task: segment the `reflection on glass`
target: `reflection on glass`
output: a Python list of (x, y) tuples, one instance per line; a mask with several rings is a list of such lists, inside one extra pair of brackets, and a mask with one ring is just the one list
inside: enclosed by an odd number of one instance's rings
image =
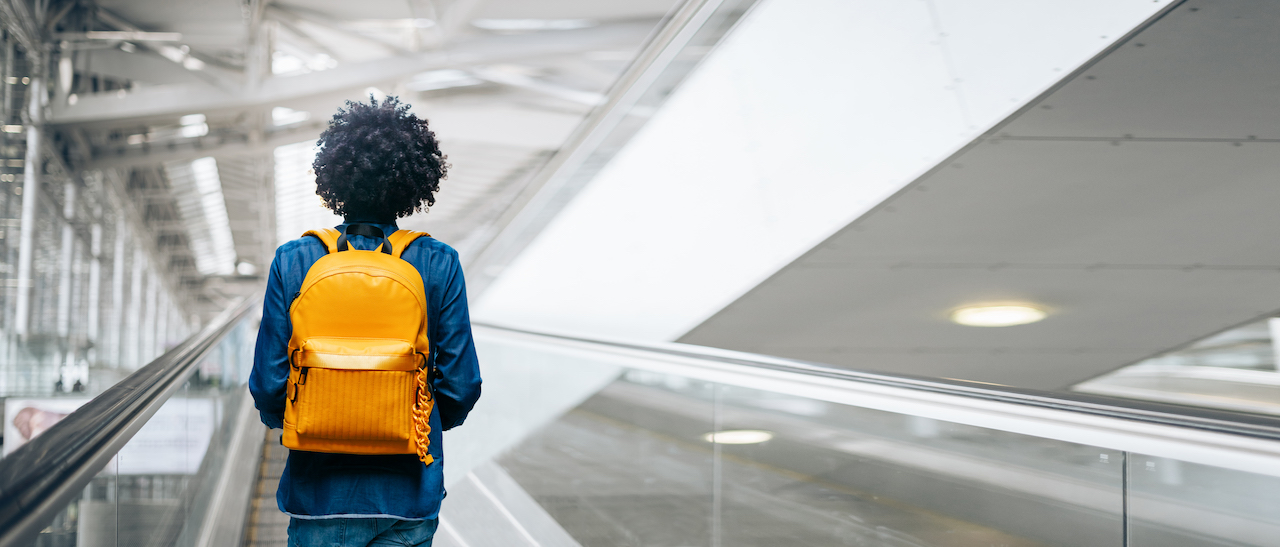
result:
[[(1054, 441), (647, 372), (630, 371), (576, 409), (533, 435), (498, 463), (564, 530), (582, 545), (827, 545), (956, 546), (1121, 545), (1122, 453)], [(733, 442), (709, 443), (712, 432), (734, 433)]]
[[(682, 405), (667, 404), (677, 391), (648, 390), (629, 382), (616, 382), (531, 437), (499, 461), (502, 467), (570, 536), (583, 545), (710, 545), (712, 540), (713, 450), (701, 437), (713, 428), (713, 385), (672, 376), (655, 379), (678, 391)], [(660, 399), (637, 405), (632, 398), (656, 395)]]
[(1130, 545), (1136, 547), (1274, 546), (1280, 539), (1280, 478), (1191, 463), (1173, 459), (1131, 454), (1129, 466)]
[(1155, 357), (1074, 386), (1072, 390), (1096, 394), (1265, 414), (1280, 414), (1280, 376), (1275, 339), (1280, 337), (1280, 318), (1269, 318), (1229, 330), (1198, 341), (1184, 348)]
[[(238, 425), (232, 417), (248, 395), (244, 388), (252, 360), (252, 341), (256, 328), (256, 319), (244, 319), (199, 363), (184, 386), (157, 411), (84, 490), (82, 497), (70, 504), (38, 538), (35, 545), (42, 547), (98, 547), (123, 545), (193, 545), (204, 520), (216, 480), (226, 464), (226, 452)], [(82, 398), (29, 398), (15, 401), (14, 405), (32, 409), (25, 424), (34, 437), (45, 423), (72, 411), (90, 399)], [(16, 448), (19, 443), (6, 443), (6, 452)]]

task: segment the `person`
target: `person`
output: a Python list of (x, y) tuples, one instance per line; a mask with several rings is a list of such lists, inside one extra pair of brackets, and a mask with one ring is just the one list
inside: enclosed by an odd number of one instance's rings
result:
[[(457, 253), (450, 246), (426, 236), (414, 240), (401, 255), (421, 273), (427, 298), (429, 358), (436, 371), (432, 377), (435, 405), (430, 416), (429, 453), (435, 460), (426, 466), (416, 454), (358, 455), (291, 450), (277, 490), (278, 508), (291, 517), (288, 529), (289, 544), (309, 546), (431, 545), (445, 491), (443, 486), (441, 432), (461, 425), (480, 396), (481, 379), (472, 337), (464, 280)], [(318, 194), (329, 209), (344, 217), (341, 232), (352, 224), (371, 224), (387, 235), (397, 231), (396, 219), (430, 207), (448, 166), (427, 121), (416, 116), (394, 96), (380, 101), (370, 96), (370, 103), (349, 102), (334, 116), (318, 141), (319, 150), (314, 165)], [(310, 267), (328, 251), (316, 237), (303, 237), (280, 245), (270, 268), (249, 388), (265, 425), (282, 429), (289, 367), (288, 344), (292, 332), (289, 311), (291, 296), (297, 294)], [(374, 237), (348, 234), (347, 241), (355, 249), (374, 250), (380, 241)]]

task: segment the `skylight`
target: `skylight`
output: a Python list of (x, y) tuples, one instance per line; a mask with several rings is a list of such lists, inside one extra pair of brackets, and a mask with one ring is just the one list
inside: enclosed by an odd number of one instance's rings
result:
[(305, 121), (310, 118), (310, 113), (306, 111), (301, 111), (295, 110), (285, 107), (276, 107), (272, 109), (272, 117), (273, 125), (278, 126), (282, 126), (289, 125)]
[(203, 275), (231, 275), (235, 270), (236, 253), (216, 160), (210, 156), (189, 162), (176, 162), (165, 165), (165, 170), (171, 183), (180, 213), (183, 219), (198, 271)]
[(313, 140), (277, 147), (274, 152), (275, 168), (277, 242), (281, 243), (298, 238), (307, 230), (332, 227), (341, 223), (342, 219), (327, 209), (316, 192), (315, 179), (312, 167), (317, 151)]

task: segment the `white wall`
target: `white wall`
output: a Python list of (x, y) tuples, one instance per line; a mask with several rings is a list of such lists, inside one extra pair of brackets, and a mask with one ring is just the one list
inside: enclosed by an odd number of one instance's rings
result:
[(477, 320), (535, 328), (648, 340), (674, 340), (1002, 119), (1167, 4), (1168, 0), (764, 0), (673, 96), (660, 112), (504, 273), (474, 307)]

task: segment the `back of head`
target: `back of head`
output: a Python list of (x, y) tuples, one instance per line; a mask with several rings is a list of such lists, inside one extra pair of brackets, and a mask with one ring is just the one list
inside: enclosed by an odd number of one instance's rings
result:
[(434, 195), (447, 172), (446, 156), (440, 152), (437, 141), (426, 120), (419, 118), (393, 95), (380, 102), (372, 96), (369, 103), (348, 101), (332, 119), (318, 141), (319, 151), (313, 165), (316, 176), (317, 193), (332, 211), (349, 219), (388, 221), (424, 210), (435, 203)]

